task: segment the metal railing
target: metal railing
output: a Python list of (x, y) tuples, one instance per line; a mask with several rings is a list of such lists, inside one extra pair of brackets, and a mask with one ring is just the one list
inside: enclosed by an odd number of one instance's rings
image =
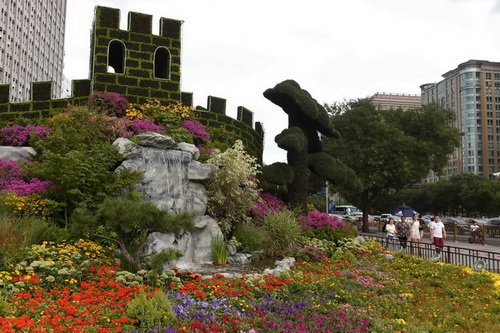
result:
[(420, 243), (408, 241), (403, 249), (399, 240), (393, 240), (388, 242), (386, 237), (379, 236), (361, 233), (364, 239), (376, 241), (389, 250), (396, 252), (402, 252), (422, 258), (456, 265), (465, 266), (478, 270), (486, 270), (500, 274), (500, 254), (495, 252), (444, 245), (440, 257), (436, 256), (436, 252), (434, 244), (426, 243)]

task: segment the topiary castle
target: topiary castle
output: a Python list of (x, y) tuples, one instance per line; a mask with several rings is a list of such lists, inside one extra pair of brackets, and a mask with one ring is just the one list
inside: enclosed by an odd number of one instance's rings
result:
[[(144, 103), (149, 99), (157, 99), (163, 104), (178, 102), (189, 106), (193, 106), (193, 94), (180, 91), (181, 71), (181, 29), (182, 21), (164, 18), (160, 19), (159, 35), (152, 35), (152, 15), (133, 12), (128, 12), (128, 30), (120, 30), (120, 9), (96, 6), (91, 36), (90, 79), (72, 80), (72, 98), (52, 99), (52, 81), (31, 82), (31, 101), (16, 103), (10, 103), (10, 84), (0, 84), (0, 120), (12, 120), (18, 118), (34, 118), (47, 117), (51, 110), (65, 109), (69, 104), (77, 105), (87, 103), (89, 96), (97, 92), (114, 92), (126, 97), (130, 103)], [(209, 96), (206, 108), (199, 108), (199, 119), (204, 125), (225, 129), (242, 139), (248, 151), (262, 161), (264, 130), (260, 122), (253, 123), (253, 112), (241, 106), (237, 110), (237, 120), (226, 115), (226, 99)]]

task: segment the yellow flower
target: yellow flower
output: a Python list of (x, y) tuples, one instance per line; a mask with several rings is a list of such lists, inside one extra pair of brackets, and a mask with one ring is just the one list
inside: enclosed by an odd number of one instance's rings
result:
[(396, 319), (395, 322), (396, 324), (401, 325), (406, 325), (406, 321), (405, 320), (400, 318), (401, 319)]

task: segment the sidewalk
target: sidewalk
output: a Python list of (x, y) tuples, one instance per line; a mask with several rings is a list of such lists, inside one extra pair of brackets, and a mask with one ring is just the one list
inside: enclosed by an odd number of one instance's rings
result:
[[(493, 252), (500, 256), (500, 247), (499, 243), (495, 243), (491, 244), (483, 245), (480, 243), (470, 243), (466, 240), (461, 239), (457, 239), (457, 243), (453, 241), (453, 235), (450, 237), (449, 235), (445, 240), (445, 246), (456, 247), (480, 251)], [(385, 237), (385, 233), (373, 230), (371, 230), (367, 235), (377, 236), (381, 237)], [(422, 242), (423, 243), (431, 244), (428, 233), (424, 233), (424, 236)], [(362, 235), (365, 233), (361, 232), (359, 233)]]

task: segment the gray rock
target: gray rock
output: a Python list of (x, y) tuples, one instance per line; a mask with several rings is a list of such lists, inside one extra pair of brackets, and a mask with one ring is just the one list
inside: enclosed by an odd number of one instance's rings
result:
[(119, 153), (123, 155), (125, 159), (131, 159), (138, 158), (142, 152), (140, 148), (135, 143), (128, 139), (124, 138), (117, 138), (113, 143), (114, 146), (118, 148)]
[(366, 242), (364, 238), (362, 236), (358, 236), (351, 241), (355, 244), (364, 244)]
[(188, 179), (191, 180), (202, 181), (210, 179), (212, 175), (212, 169), (206, 165), (200, 162), (196, 161), (192, 161), (189, 165), (188, 172)]
[(250, 264), (252, 260), (252, 255), (250, 254), (244, 253), (238, 254), (240, 253), (234, 253), (236, 254), (230, 256), (228, 259), (228, 263), (232, 265), (246, 265)]
[(4, 146), (0, 146), (0, 160), (4, 160), (27, 161), (32, 161), (34, 156), (37, 152), (31, 147), (22, 147)]
[(263, 274), (270, 274), (274, 275), (279, 276), (282, 272), (290, 270), (290, 269), (293, 265), (295, 261), (295, 258), (291, 257), (285, 257), (284, 259), (275, 262), (276, 267), (274, 269), (266, 268), (263, 272)]
[(171, 137), (163, 135), (158, 133), (152, 132), (148, 132), (137, 135), (137, 137), (139, 140), (139, 145), (148, 147), (152, 147), (162, 149), (170, 149), (175, 145), (175, 141)]
[(183, 142), (181, 142), (174, 146), (175, 149), (188, 152), (192, 154), (194, 160), (198, 160), (200, 156), (200, 154), (199, 149), (194, 145), (189, 143)]
[(145, 255), (157, 253), (165, 249), (174, 249), (179, 251), (184, 255), (180, 259), (167, 265), (166, 269), (176, 266), (184, 268), (196, 263), (208, 263), (212, 262), (212, 258), (211, 243), (213, 238), (218, 237), (222, 237), (222, 233), (216, 221), (208, 215), (197, 217), (195, 223), (196, 229), (194, 232), (176, 233), (168, 233), (168, 234), (156, 232), (149, 235), (147, 239), (147, 243), (144, 252)]

